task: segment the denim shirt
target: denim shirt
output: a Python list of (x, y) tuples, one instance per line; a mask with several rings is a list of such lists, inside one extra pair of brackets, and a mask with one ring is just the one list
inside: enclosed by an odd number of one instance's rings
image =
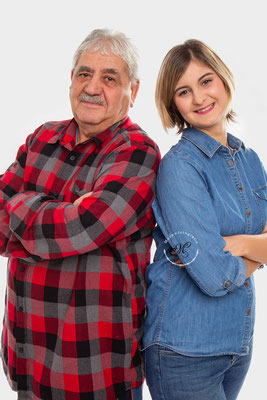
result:
[[(222, 236), (241, 234), (261, 234), (267, 219), (267, 177), (264, 168), (257, 155), (253, 150), (246, 148), (240, 140), (228, 133), (228, 141), (233, 151), (199, 130), (189, 128), (184, 131), (180, 140), (165, 156), (161, 162), (157, 178), (157, 194), (152, 207), (158, 224), (153, 234), (157, 247), (153, 263), (147, 268), (146, 281), (148, 286), (146, 300), (148, 312), (144, 327), (143, 348), (156, 344), (163, 345), (181, 354), (193, 356), (204, 356), (230, 354), (247, 354), (253, 333), (255, 308), (254, 281), (252, 276), (246, 280), (246, 264), (242, 257), (233, 257), (230, 252), (223, 250), (225, 242)], [(174, 248), (184, 268), (174, 263), (177, 257), (171, 253)]]

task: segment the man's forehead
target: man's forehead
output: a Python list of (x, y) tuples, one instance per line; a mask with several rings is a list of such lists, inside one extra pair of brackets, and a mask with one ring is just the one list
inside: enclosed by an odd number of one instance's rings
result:
[(127, 65), (123, 58), (110, 52), (104, 54), (99, 51), (85, 50), (81, 55), (77, 63), (76, 68), (80, 68), (81, 66), (89, 68), (94, 71), (98, 69), (108, 72), (107, 70), (120, 72), (126, 68), (127, 71)]

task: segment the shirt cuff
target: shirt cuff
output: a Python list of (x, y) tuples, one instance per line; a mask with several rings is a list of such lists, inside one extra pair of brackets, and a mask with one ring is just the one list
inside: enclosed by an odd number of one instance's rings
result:
[(247, 265), (245, 260), (241, 257), (234, 257), (237, 259), (238, 263), (238, 270), (236, 275), (233, 281), (232, 282), (229, 280), (225, 282), (225, 287), (229, 292), (233, 291), (238, 287), (239, 287), (243, 285), (246, 279), (247, 271)]

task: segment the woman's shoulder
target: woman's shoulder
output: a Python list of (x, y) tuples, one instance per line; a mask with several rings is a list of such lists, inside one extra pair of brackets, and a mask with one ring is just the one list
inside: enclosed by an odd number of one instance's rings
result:
[(243, 142), (240, 150), (240, 154), (246, 162), (251, 163), (253, 163), (254, 167), (260, 166), (258, 167), (262, 168), (263, 164), (259, 156), (255, 150), (249, 147), (247, 147)]
[(181, 135), (177, 143), (171, 147), (169, 151), (163, 156), (161, 163), (161, 167), (166, 165), (175, 166), (179, 166), (179, 168), (188, 168), (193, 167), (198, 169), (202, 169), (205, 164), (205, 156), (202, 151), (191, 142), (187, 140)]

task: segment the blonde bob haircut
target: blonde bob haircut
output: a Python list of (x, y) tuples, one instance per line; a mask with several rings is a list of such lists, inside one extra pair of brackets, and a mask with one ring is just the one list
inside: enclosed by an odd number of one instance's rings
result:
[(178, 134), (186, 127), (191, 125), (183, 119), (176, 106), (173, 99), (176, 85), (182, 74), (184, 73), (192, 59), (198, 60), (212, 69), (222, 80), (229, 95), (228, 111), (226, 117), (227, 121), (234, 121), (235, 114), (230, 108), (232, 98), (235, 87), (233, 74), (214, 51), (201, 41), (193, 39), (189, 39), (182, 44), (174, 47), (167, 53), (162, 63), (157, 80), (155, 96), (156, 105), (164, 128), (167, 132), (168, 128), (178, 127)]

